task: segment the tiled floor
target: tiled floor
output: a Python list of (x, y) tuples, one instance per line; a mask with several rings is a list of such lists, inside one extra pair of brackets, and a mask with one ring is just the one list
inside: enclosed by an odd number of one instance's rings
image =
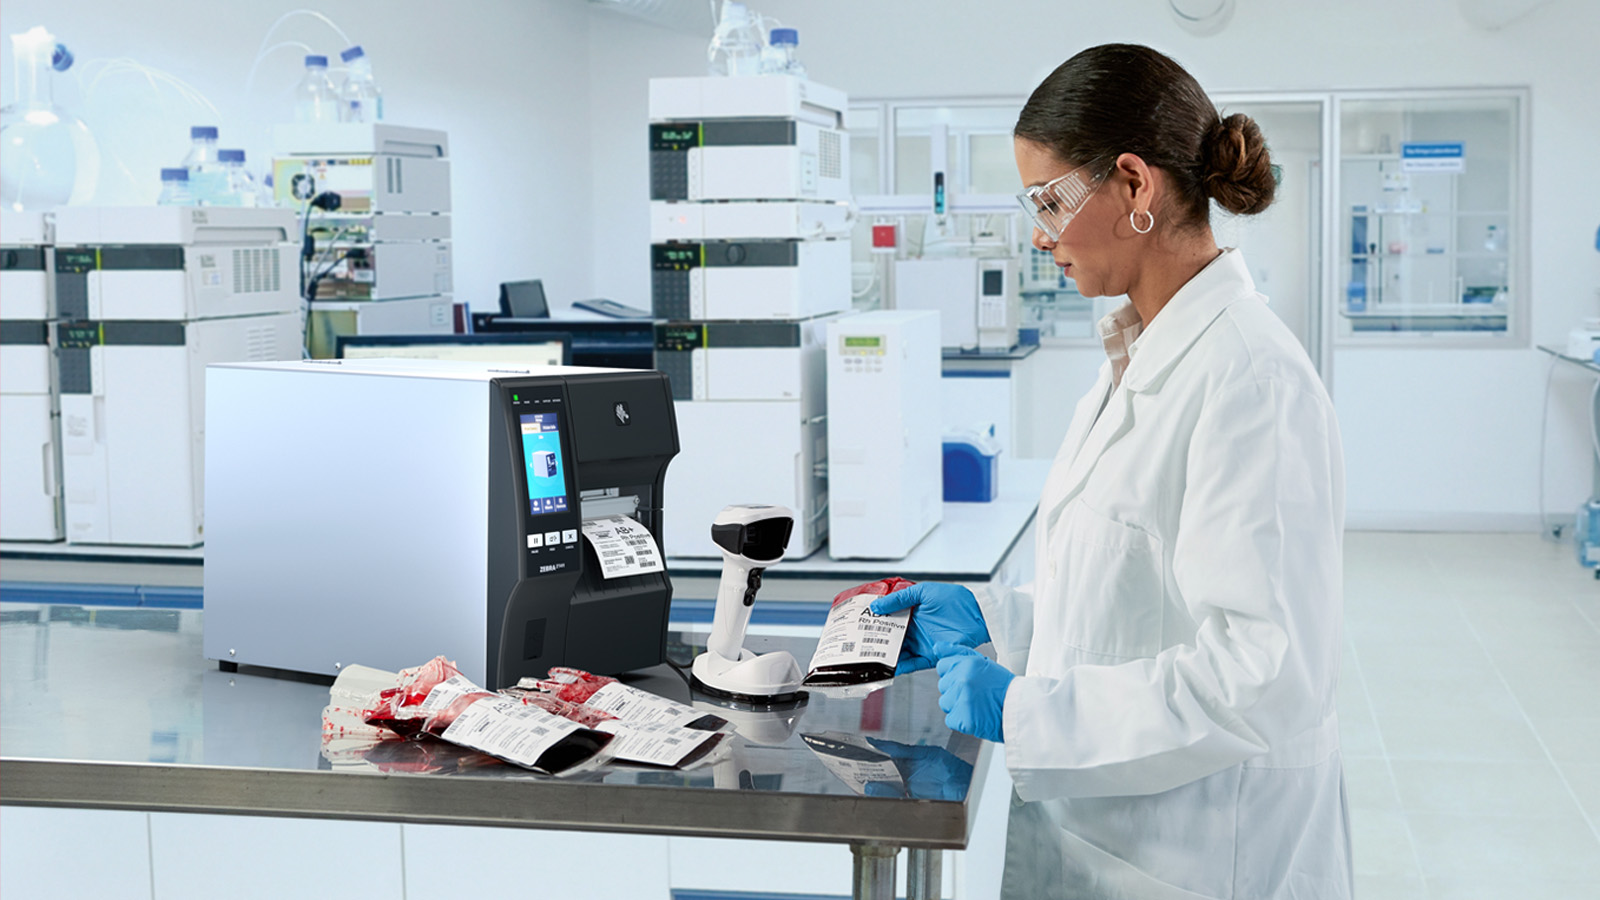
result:
[(1363, 900), (1600, 898), (1600, 583), (1575, 563), (1572, 546), (1531, 535), (1365, 533), (1347, 534), (1345, 662), (1339, 702), (1354, 832), (1357, 896)]

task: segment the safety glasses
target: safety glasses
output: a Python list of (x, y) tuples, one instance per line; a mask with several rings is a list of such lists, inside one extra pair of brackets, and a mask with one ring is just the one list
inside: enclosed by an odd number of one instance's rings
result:
[(1091, 172), (1091, 164), (1086, 164), (1042, 185), (1032, 186), (1016, 196), (1036, 227), (1052, 241), (1059, 241), (1063, 231), (1109, 174), (1109, 168), (1101, 169), (1097, 175)]

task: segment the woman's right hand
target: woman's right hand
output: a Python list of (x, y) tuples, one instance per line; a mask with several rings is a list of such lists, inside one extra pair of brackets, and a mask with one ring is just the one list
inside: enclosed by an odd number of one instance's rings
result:
[(916, 584), (888, 594), (872, 602), (869, 608), (874, 615), (885, 615), (907, 609), (912, 610), (908, 628), (896, 670), (898, 675), (933, 667), (938, 661), (932, 650), (937, 643), (950, 643), (975, 648), (992, 640), (976, 599), (970, 590), (959, 585), (937, 582)]

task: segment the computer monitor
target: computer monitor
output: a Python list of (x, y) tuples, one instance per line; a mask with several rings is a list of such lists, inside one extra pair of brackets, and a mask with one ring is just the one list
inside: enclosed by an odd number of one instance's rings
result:
[(340, 335), (337, 339), (338, 358), (404, 358), (437, 359), (529, 365), (572, 365), (571, 334), (555, 332), (520, 333), (511, 332), (495, 334), (402, 335)]
[(520, 318), (548, 318), (549, 310), (541, 279), (501, 283), (499, 298), (500, 313), (505, 316)]

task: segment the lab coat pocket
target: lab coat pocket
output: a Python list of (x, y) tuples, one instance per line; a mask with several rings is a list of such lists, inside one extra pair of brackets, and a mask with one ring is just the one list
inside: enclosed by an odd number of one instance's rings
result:
[(1056, 596), (1052, 605), (1060, 619), (1051, 630), (1065, 644), (1087, 655), (1084, 662), (1109, 663), (1154, 656), (1161, 650), (1165, 586), (1161, 540), (1150, 532), (1106, 518), (1078, 501), (1069, 505), (1056, 525), (1051, 555)]

